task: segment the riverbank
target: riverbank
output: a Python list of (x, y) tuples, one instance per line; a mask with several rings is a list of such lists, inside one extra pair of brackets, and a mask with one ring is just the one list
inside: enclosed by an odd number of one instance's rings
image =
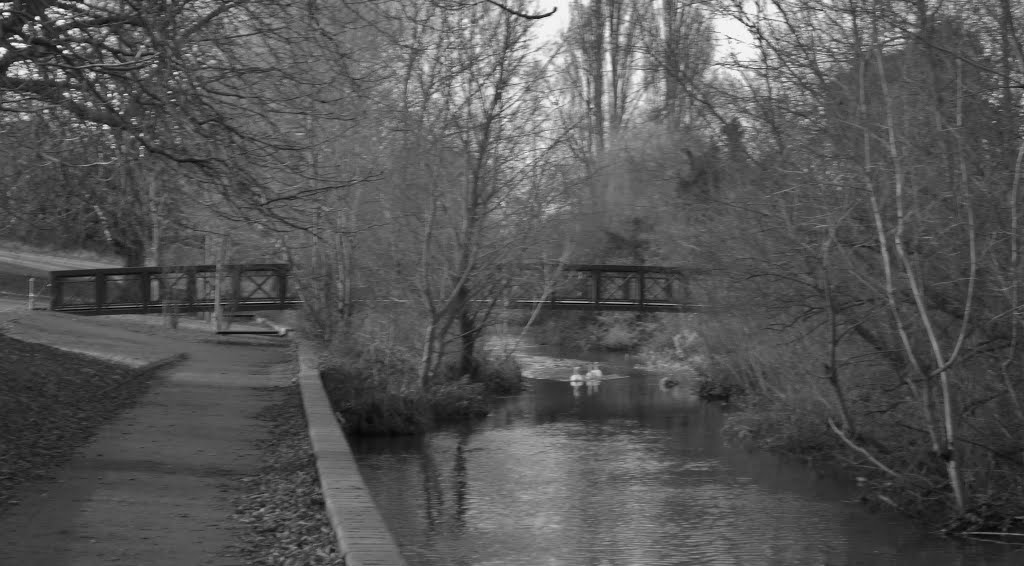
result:
[[(733, 401), (734, 411), (725, 422), (724, 433), (730, 442), (755, 445), (760, 449), (800, 459), (816, 469), (837, 470), (860, 487), (860, 500), (870, 507), (892, 509), (946, 535), (983, 539), (1024, 546), (1024, 498), (1021, 493), (1020, 478), (1024, 476), (1024, 466), (1009, 454), (999, 457), (998, 447), (982, 469), (968, 468), (965, 485), (972, 495), (972, 502), (962, 514), (956, 513), (942, 460), (912, 438), (901, 435), (902, 422), (913, 422), (906, 416), (889, 414), (877, 419), (868, 418), (864, 408), (857, 409), (857, 433), (849, 435), (812, 399), (793, 396), (784, 398), (753, 394)], [(965, 447), (990, 451), (999, 438), (989, 439), (986, 445), (972, 438), (966, 438)]]
[[(929, 434), (929, 419), (941, 414), (938, 400), (928, 401), (920, 386), (894, 370), (894, 360), (880, 355), (865, 344), (852, 343), (834, 351), (829, 358), (829, 346), (819, 334), (803, 329), (768, 330), (749, 317), (719, 315), (698, 321), (691, 330), (699, 336), (699, 347), (683, 353), (702, 358), (701, 371), (693, 392), (705, 400), (729, 400), (732, 408), (724, 428), (730, 442), (755, 445), (761, 449), (800, 458), (814, 466), (840, 471), (859, 486), (862, 500), (872, 506), (893, 509), (945, 534), (1000, 540), (1009, 543), (1024, 542), (1024, 470), (1021, 422), (1014, 410), (1012, 380), (976, 376), (959, 367), (954, 387), (965, 405), (950, 408), (957, 433), (956, 451), (959, 486), (964, 502), (961, 512), (950, 482), (948, 453), (933, 448), (945, 432), (935, 428)], [(933, 400), (939, 397), (938, 383), (928, 385)], [(677, 352), (661, 347), (661, 355), (672, 358)]]

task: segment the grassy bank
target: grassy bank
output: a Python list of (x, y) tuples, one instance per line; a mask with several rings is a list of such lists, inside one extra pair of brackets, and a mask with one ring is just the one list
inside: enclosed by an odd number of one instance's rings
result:
[(334, 536), (327, 518), (299, 391), (293, 386), (284, 388), (284, 400), (262, 410), (257, 418), (270, 423), (270, 435), (260, 446), (262, 465), (257, 475), (242, 479), (246, 489), (236, 500), (235, 518), (246, 526), (242, 535), (246, 543), (241, 550), (248, 564), (259, 566), (337, 566), (345, 564), (338, 552)]
[(113, 254), (84, 249), (80, 246), (64, 247), (53, 245), (44, 245), (32, 244), (10, 240), (0, 240), (0, 250), (38, 254), (57, 258), (104, 263), (108, 263), (119, 266), (123, 261)]
[[(831, 351), (827, 333), (799, 324), (773, 326), (770, 320), (750, 315), (719, 313), (704, 316), (658, 315), (646, 319), (647, 341), (635, 350), (643, 363), (659, 372), (687, 377), (696, 395), (705, 400), (731, 402), (724, 432), (728, 440), (803, 459), (813, 465), (844, 473), (863, 489), (863, 500), (871, 505), (893, 508), (945, 533), (1024, 543), (1024, 432), (1013, 402), (1013, 377), (994, 381), (998, 367), (975, 362), (974, 367), (960, 369), (954, 382), (961, 404), (954, 408), (959, 440), (956, 447), (967, 505), (964, 513), (957, 512), (944, 456), (933, 449), (918, 382), (918, 397), (893, 365), (893, 358), (851, 338)], [(836, 360), (837, 372), (829, 371), (831, 360)]]
[(946, 533), (1024, 543), (1024, 494), (1024, 433), (1009, 397), (989, 376), (976, 373), (994, 370), (975, 367), (958, 374), (955, 388), (963, 403), (956, 408), (957, 450), (963, 487), (969, 501), (963, 514), (956, 511), (944, 455), (933, 450), (921, 397), (917, 397), (887, 358), (852, 340), (836, 351), (834, 359), (843, 361), (837, 372), (829, 372), (829, 346), (824, 335), (798, 326), (775, 331), (762, 328), (751, 318), (721, 316), (701, 321), (697, 328), (709, 357), (696, 391), (705, 398), (730, 397), (736, 410), (729, 415), (725, 432), (730, 441), (754, 444), (763, 449), (799, 457), (815, 464), (843, 470), (863, 488), (863, 500), (873, 505), (893, 508)]
[(12, 503), (19, 487), (27, 482), (46, 478), (71, 458), (76, 449), (86, 444), (101, 426), (135, 403), (147, 390), (155, 372), (140, 374), (127, 367), (38, 344), (23, 342), (0, 334), (0, 460), (0, 507)]

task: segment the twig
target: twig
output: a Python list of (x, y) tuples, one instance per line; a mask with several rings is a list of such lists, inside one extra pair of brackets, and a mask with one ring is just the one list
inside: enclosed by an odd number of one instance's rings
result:
[(981, 536), (994, 536), (1007, 537), (1011, 536), (1024, 537), (1024, 533), (1017, 533), (995, 532), (972, 531), (970, 532), (961, 533), (967, 536), (972, 536), (976, 535)]
[(898, 479), (902, 476), (878, 460), (865, 449), (861, 447), (848, 438), (846, 434), (842, 430), (837, 427), (830, 417), (828, 423), (830, 427), (844, 443), (865, 457), (875, 465), (879, 469)]

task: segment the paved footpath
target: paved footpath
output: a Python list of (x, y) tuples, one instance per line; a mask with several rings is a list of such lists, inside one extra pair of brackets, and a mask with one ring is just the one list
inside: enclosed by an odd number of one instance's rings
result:
[(243, 566), (235, 551), (239, 543), (230, 498), (238, 492), (241, 476), (254, 474), (260, 465), (255, 443), (266, 435), (266, 425), (253, 417), (260, 409), (281, 399), (278, 393), (260, 388), (287, 385), (296, 371), (288, 343), (279, 338), (242, 338), (218, 339), (211, 333), (192, 330), (171, 331), (149, 325), (128, 323), (112, 317), (82, 317), (50, 312), (0, 311), (0, 327), (10, 336), (115, 359), (136, 366), (184, 353), (189, 358), (163, 371), (137, 405), (106, 425), (52, 481), (28, 486), (19, 505), (0, 513), (0, 566), (93, 566), (117, 564), (147, 566)]

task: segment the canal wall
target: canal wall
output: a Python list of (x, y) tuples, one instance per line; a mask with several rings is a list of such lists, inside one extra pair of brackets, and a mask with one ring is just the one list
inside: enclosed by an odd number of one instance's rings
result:
[(316, 352), (311, 344), (299, 338), (297, 344), (299, 367), (298, 380), (327, 514), (336, 538), (339, 550), (344, 557), (346, 566), (406, 566), (397, 545), (374, 503), (359, 471), (349, 445), (334, 414), (321, 379)]

